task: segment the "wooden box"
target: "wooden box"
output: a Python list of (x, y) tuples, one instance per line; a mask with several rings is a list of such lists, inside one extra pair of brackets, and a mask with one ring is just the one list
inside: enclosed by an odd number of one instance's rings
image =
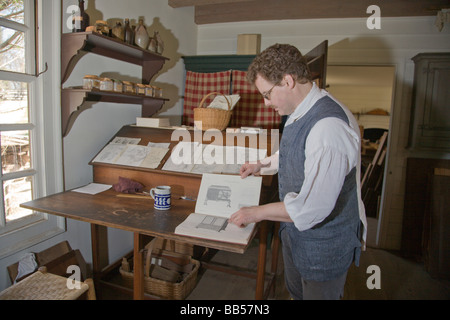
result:
[(261, 49), (261, 35), (259, 34), (240, 34), (239, 36), (238, 34), (237, 49), (237, 54), (240, 55), (250, 55), (259, 54)]

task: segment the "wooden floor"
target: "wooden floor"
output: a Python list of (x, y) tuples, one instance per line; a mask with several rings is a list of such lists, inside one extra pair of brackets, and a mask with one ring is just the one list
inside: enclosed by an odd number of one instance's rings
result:
[[(433, 279), (425, 270), (423, 264), (401, 258), (398, 254), (378, 249), (369, 248), (361, 254), (360, 267), (352, 266), (349, 271), (345, 289), (344, 300), (450, 300), (450, 281)], [(187, 298), (187, 300), (254, 300), (255, 280), (212, 270), (205, 270), (202, 274), (195, 289)], [(212, 260), (217, 263), (231, 265), (245, 269), (256, 270), (258, 246), (255, 242), (244, 255), (224, 252), (218, 252)], [(281, 300), (289, 300), (290, 297), (284, 286), (282, 254), (279, 255), (278, 272), (275, 294), (268, 299)], [(381, 289), (368, 289), (366, 282), (373, 273), (367, 273), (367, 268), (372, 265), (378, 266), (381, 274)], [(119, 295), (108, 293), (103, 298), (110, 299), (125, 299), (126, 297)], [(268, 259), (270, 259), (270, 250)]]
[[(423, 264), (404, 259), (396, 254), (383, 250), (369, 248), (361, 254), (360, 267), (352, 266), (349, 271), (343, 300), (450, 300), (450, 281), (433, 279), (424, 269)], [(207, 270), (188, 299), (254, 299), (254, 284), (253, 280), (209, 270)], [(233, 263), (241, 267), (256, 268), (257, 246), (250, 248), (246, 255), (240, 255), (223, 252), (219, 252), (213, 260), (222, 263)], [(284, 300), (291, 299), (284, 286), (282, 257), (279, 261), (276, 294), (269, 299)], [(372, 265), (380, 267), (381, 281), (381, 289), (368, 289), (366, 282), (373, 272), (367, 273), (367, 268)]]

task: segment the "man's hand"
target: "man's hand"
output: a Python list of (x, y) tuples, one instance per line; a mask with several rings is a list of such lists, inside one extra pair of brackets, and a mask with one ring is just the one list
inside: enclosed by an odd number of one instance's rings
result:
[(259, 176), (261, 168), (264, 167), (268, 166), (269, 165), (264, 165), (259, 161), (255, 162), (257, 163), (251, 163), (247, 162), (241, 166), (240, 170), (240, 174), (241, 178), (245, 178), (250, 175), (252, 175)]
[(239, 227), (243, 228), (247, 226), (248, 224), (260, 221), (258, 213), (258, 206), (255, 206), (251, 207), (244, 207), (240, 209), (232, 215), (229, 219), (229, 223), (235, 224)]

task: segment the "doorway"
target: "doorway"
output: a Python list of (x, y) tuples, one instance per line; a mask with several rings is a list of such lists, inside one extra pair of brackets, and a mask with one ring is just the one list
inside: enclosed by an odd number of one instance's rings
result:
[[(327, 68), (327, 91), (351, 110), (360, 126), (363, 137), (363, 151), (361, 156), (362, 166), (361, 170), (362, 174), (372, 160), (377, 148), (377, 144), (384, 132), (389, 132), (391, 119), (395, 78), (395, 66), (361, 65), (329, 65)], [(381, 181), (380, 188), (374, 191), (378, 201), (366, 208), (368, 224), (368, 231), (367, 244), (371, 246), (377, 246), (377, 239), (380, 232), (379, 227), (379, 222), (383, 199), (385, 181)], [(384, 167), (381, 176), (384, 177)]]

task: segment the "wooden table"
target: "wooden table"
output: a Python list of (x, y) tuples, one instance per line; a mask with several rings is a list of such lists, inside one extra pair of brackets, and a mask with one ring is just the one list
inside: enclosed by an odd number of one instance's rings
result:
[[(22, 207), (85, 222), (91, 223), (91, 236), (94, 279), (101, 277), (102, 268), (100, 264), (99, 257), (101, 251), (99, 237), (99, 227), (110, 227), (129, 231), (134, 233), (134, 282), (133, 295), (134, 299), (143, 299), (144, 295), (143, 279), (144, 275), (143, 256), (144, 241), (143, 236), (159, 237), (170, 240), (174, 240), (204, 247), (240, 253), (244, 253), (248, 246), (188, 237), (175, 234), (174, 230), (195, 208), (195, 202), (186, 200), (174, 199), (172, 208), (164, 212), (153, 209), (153, 201), (150, 197), (141, 199), (118, 197), (118, 193), (111, 189), (95, 195), (84, 194), (72, 191), (60, 193), (22, 204)], [(267, 244), (267, 224), (264, 222), (259, 224), (259, 252), (256, 282), (255, 299), (264, 299), (265, 267)], [(276, 268), (276, 261), (271, 265)]]

